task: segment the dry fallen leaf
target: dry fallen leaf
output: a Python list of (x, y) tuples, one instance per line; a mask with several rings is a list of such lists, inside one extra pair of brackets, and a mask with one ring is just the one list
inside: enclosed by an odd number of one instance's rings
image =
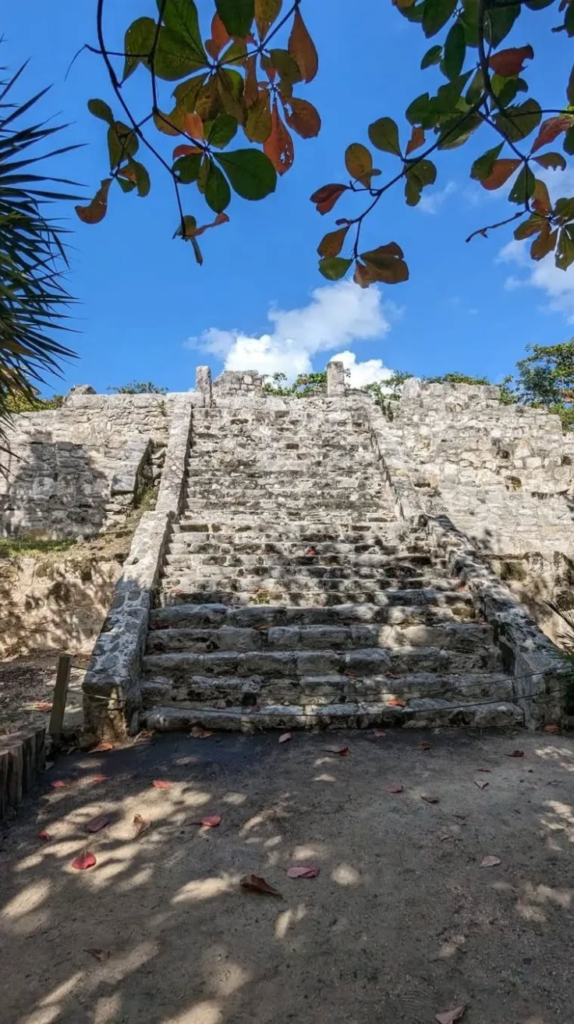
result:
[(385, 738), (387, 735), (386, 731), (376, 729), (372, 731), (375, 738)]
[(257, 892), (258, 893), (282, 898), (281, 893), (273, 887), (263, 878), (254, 874), (249, 874), (240, 879), (240, 883), (241, 887), (249, 891)]
[(404, 708), (406, 705), (406, 701), (396, 698), (395, 699), (391, 699), (386, 702), (388, 706), (399, 707)]
[(110, 951), (102, 949), (92, 948), (86, 948), (85, 951), (101, 962), (105, 962), (109, 959), (111, 955)]
[(143, 818), (140, 814), (136, 814), (133, 819), (133, 823), (135, 827), (134, 839), (138, 839), (151, 828), (152, 822)]
[(474, 782), (477, 787), (482, 790), (486, 788), (489, 784), (489, 782), (488, 781), (479, 779), (475, 779)]
[(480, 865), (481, 868), (484, 868), (498, 866), (501, 862), (500, 858), (495, 856), (489, 855), (484, 857)]
[(459, 1006), (452, 1010), (436, 1014), (435, 1018), (438, 1024), (455, 1024), (455, 1022), (460, 1021), (465, 1013), (466, 1007), (464, 1006)]
[(139, 732), (136, 736), (134, 741), (135, 743), (150, 739), (151, 739), (155, 736), (154, 730), (150, 730), (146, 729)]
[(152, 780), (152, 787), (159, 789), (167, 789), (172, 787), (172, 783), (162, 780)]
[(304, 553), (304, 557), (311, 557), (316, 555), (316, 550), (315, 548), (311, 546), (312, 547), (308, 547)]
[(51, 711), (53, 706), (51, 702), (37, 702), (34, 709), (40, 712), (47, 713)]
[(109, 776), (102, 774), (97, 774), (89, 777), (86, 781), (89, 783), (96, 783), (96, 784), (108, 781)]
[(115, 749), (115, 745), (111, 742), (107, 741), (101, 741), (94, 747), (90, 749), (89, 753), (93, 753), (106, 752)]
[(90, 833), (96, 833), (100, 831), (106, 827), (110, 824), (110, 818), (103, 816), (99, 816), (101, 817), (96, 817), (89, 821), (85, 826), (85, 830)]
[(385, 787), (385, 792), (392, 794), (398, 794), (404, 792), (404, 787), (400, 784), (390, 784)]
[(520, 758), (524, 756), (524, 751), (522, 750), (516, 749), (507, 755), (509, 757), (516, 758)]
[(51, 788), (58, 789), (66, 788), (68, 782), (64, 780), (53, 780), (50, 784)]
[(193, 821), (192, 824), (212, 828), (218, 827), (222, 821), (222, 817), (218, 815), (212, 815), (214, 816), (209, 816)]
[(278, 740), (279, 744), (282, 744), (292, 739), (292, 736), (290, 732), (286, 732), (281, 735)]
[(426, 742), (423, 742), (418, 745), (419, 749), (423, 751), (428, 751), (432, 749), (432, 747), (430, 743)]
[(422, 799), (431, 804), (438, 804), (440, 801), (438, 796), (429, 794), (423, 794)]
[(491, 773), (491, 770), (487, 768), (481, 767), (480, 767), (476, 769), (477, 772), (486, 773)]
[(328, 747), (324, 748), (326, 752), (344, 757), (350, 756), (350, 748), (347, 746), (344, 747)]
[(194, 726), (190, 731), (189, 735), (193, 738), (201, 739), (205, 739), (210, 737), (214, 735), (213, 732), (205, 729), (201, 726)]
[(38, 838), (45, 842), (47, 842), (51, 841), (52, 837), (45, 829), (42, 829), (38, 834)]
[(556, 734), (560, 733), (560, 727), (554, 724), (544, 725), (543, 731), (547, 733)]
[(75, 869), (80, 870), (86, 870), (96, 865), (97, 861), (93, 853), (85, 849), (74, 859), (71, 866)]
[(313, 879), (319, 876), (320, 870), (318, 867), (310, 866), (294, 866), (289, 868), (286, 873), (288, 878), (295, 879), (301, 878), (306, 879)]

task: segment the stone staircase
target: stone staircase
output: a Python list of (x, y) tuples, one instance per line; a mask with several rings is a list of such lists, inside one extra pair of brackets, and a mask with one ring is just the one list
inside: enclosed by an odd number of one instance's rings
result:
[(144, 718), (149, 728), (167, 729), (199, 724), (215, 728), (320, 726), (363, 726), (386, 723), (491, 725), (521, 723), (524, 714), (513, 701), (513, 681), (505, 672), (491, 627), (478, 618), (471, 595), (451, 579), (439, 552), (430, 550), (425, 536), (398, 519), (372, 443), (368, 399), (364, 398), (230, 401), (194, 410), (185, 507), (172, 531), (151, 616), (141, 682)]

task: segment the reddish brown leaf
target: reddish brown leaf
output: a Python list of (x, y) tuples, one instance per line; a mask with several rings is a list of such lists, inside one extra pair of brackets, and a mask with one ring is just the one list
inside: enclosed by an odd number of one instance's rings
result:
[(311, 546), (306, 549), (304, 553), (304, 557), (311, 557), (316, 555), (316, 549)]
[(96, 817), (89, 821), (85, 826), (85, 830), (90, 833), (97, 833), (99, 832), (110, 824), (110, 818), (103, 816), (99, 816), (101, 817)]
[(327, 752), (344, 757), (350, 756), (350, 749), (348, 746), (342, 747), (337, 747), (333, 746), (324, 748)]
[(84, 950), (96, 959), (101, 962), (105, 962), (109, 959), (111, 955), (110, 951), (102, 949), (94, 948), (87, 948)]
[(161, 780), (153, 780), (152, 786), (157, 789), (167, 789), (172, 787), (172, 783), (167, 781)]
[(404, 791), (404, 787), (400, 784), (392, 784), (385, 786), (385, 791), (390, 794), (399, 794)]
[(431, 744), (427, 742), (423, 742), (418, 745), (419, 749), (423, 751), (430, 751), (432, 748)]
[(79, 218), (86, 224), (93, 224), (101, 222), (104, 218), (107, 212), (108, 194), (112, 179), (108, 178), (101, 181), (100, 188), (89, 205), (84, 207), (80, 206), (74, 207)]
[(482, 790), (483, 790), (489, 785), (489, 781), (479, 779), (475, 779), (474, 782), (477, 787)]
[(296, 98), (292, 98), (285, 101), (284, 107), (286, 120), (288, 125), (303, 138), (313, 138), (319, 135), (321, 127), (321, 118), (319, 113), (315, 107), (309, 101)]
[(311, 82), (318, 72), (318, 56), (315, 46), (306, 26), (298, 7), (294, 17), (291, 33), (288, 42), (288, 49), (291, 56), (295, 61), (305, 82)]
[(560, 727), (555, 724), (550, 724), (544, 726), (543, 730), (545, 733), (556, 734), (560, 734)]
[(173, 155), (173, 160), (189, 155), (193, 154), (202, 153), (202, 148), (187, 144), (183, 144), (174, 148)]
[(398, 698), (394, 698), (387, 701), (387, 705), (390, 706), (399, 707), (403, 708), (406, 706), (406, 702), (403, 700)]
[(201, 726), (194, 726), (191, 730), (189, 735), (193, 738), (200, 739), (205, 739), (210, 737), (214, 735), (213, 732), (205, 729)]
[(375, 279), (372, 275), (371, 270), (364, 264), (357, 260), (355, 265), (354, 280), (361, 288), (366, 289), (373, 283)]
[(492, 867), (500, 865), (501, 861), (497, 856), (489, 855), (483, 858), (480, 865), (481, 868), (485, 868)]
[(183, 126), (186, 134), (193, 139), (204, 140), (204, 126), (201, 117), (195, 112), (191, 113), (187, 112), (183, 119)]
[(205, 42), (205, 48), (211, 57), (216, 60), (222, 50), (231, 39), (218, 13), (216, 13), (212, 19), (211, 28), (211, 38)]
[(540, 214), (545, 215), (551, 212), (552, 206), (547, 186), (541, 179), (536, 179), (534, 191), (532, 197), (532, 205), (534, 210)]
[(92, 783), (97, 784), (102, 783), (108, 781), (109, 776), (104, 774), (97, 774), (90, 777), (86, 780), (88, 783)]
[(260, 39), (264, 39), (269, 29), (280, 13), (282, 4), (282, 0), (255, 0), (255, 18)]
[(193, 821), (192, 824), (206, 827), (211, 828), (218, 827), (221, 823), (222, 817), (218, 815), (214, 815), (212, 816), (208, 816), (198, 820)]
[(375, 738), (384, 738), (388, 735), (385, 731), (376, 729), (372, 731)]
[(566, 132), (574, 123), (574, 116), (569, 114), (552, 117), (542, 122), (541, 126), (532, 146), (532, 152), (534, 152), (543, 146), (555, 140), (562, 132)]
[(289, 732), (287, 732), (282, 734), (279, 738), (278, 743), (282, 744), (291, 740), (293, 735)]
[(288, 171), (293, 164), (294, 156), (294, 147), (292, 137), (283, 123), (279, 115), (277, 103), (275, 100), (272, 111), (272, 126), (270, 135), (264, 144), (264, 152), (273, 164), (278, 174), (282, 175)]
[(337, 183), (332, 183), (322, 187), (312, 194), (310, 198), (312, 202), (316, 204), (318, 212), (323, 215), (330, 212), (342, 194), (348, 189), (348, 185)]
[(198, 227), (193, 231), (187, 231), (185, 237), (188, 238), (197, 237), (203, 234), (207, 230), (229, 222), (230, 218), (226, 213), (222, 212), (216, 215), (216, 217), (214, 221), (208, 224)]
[(93, 853), (85, 849), (75, 858), (71, 865), (73, 869), (80, 870), (86, 870), (96, 865), (97, 861)]
[(150, 830), (152, 824), (151, 820), (144, 819), (140, 814), (136, 814), (133, 819), (133, 825), (135, 826), (134, 839), (138, 839), (145, 833)]
[(411, 136), (407, 144), (406, 151), (407, 156), (412, 152), (424, 144), (425, 140), (425, 133), (422, 127), (416, 126), (412, 128)]
[(465, 1012), (466, 1008), (463, 1004), (452, 1010), (436, 1014), (435, 1018), (438, 1024), (456, 1024), (456, 1022), (461, 1020)]
[(38, 702), (35, 706), (35, 710), (41, 712), (46, 713), (51, 711), (53, 706), (51, 702)]
[(362, 143), (352, 143), (347, 148), (345, 152), (345, 166), (351, 178), (355, 179), (367, 187), (370, 187), (373, 170), (373, 160), (371, 152)]
[(240, 879), (240, 886), (246, 890), (266, 895), (282, 898), (281, 893), (272, 886), (268, 884), (264, 878), (253, 874), (249, 874)]
[(519, 749), (515, 749), (510, 753), (507, 756), (514, 758), (522, 758), (524, 755), (524, 751)]
[(101, 741), (94, 747), (90, 749), (89, 753), (93, 753), (106, 752), (114, 749), (115, 745), (111, 742), (107, 741)]
[(53, 780), (50, 784), (51, 788), (56, 789), (62, 789), (68, 787), (68, 781), (62, 780)]
[(513, 77), (519, 74), (524, 68), (524, 62), (525, 60), (534, 58), (534, 51), (530, 45), (526, 45), (522, 47), (509, 48), (492, 55), (489, 60), (489, 65), (495, 73), (503, 77)]
[(47, 831), (48, 830), (42, 829), (38, 834), (38, 838), (45, 842), (47, 842), (51, 841), (52, 837)]
[(292, 866), (286, 871), (287, 877), (294, 879), (313, 879), (319, 876), (321, 870), (317, 867), (311, 866)]
[(321, 241), (318, 247), (317, 251), (319, 255), (325, 258), (331, 258), (339, 255), (345, 241), (349, 228), (346, 226), (326, 234)]
[(482, 187), (488, 190), (495, 190), (502, 186), (507, 181), (520, 165), (519, 159), (501, 159), (494, 162), (491, 174), (487, 177), (481, 180)]

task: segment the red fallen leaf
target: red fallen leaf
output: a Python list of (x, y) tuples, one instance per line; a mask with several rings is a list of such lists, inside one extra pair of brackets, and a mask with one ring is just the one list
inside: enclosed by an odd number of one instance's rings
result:
[(93, 753), (106, 752), (115, 749), (115, 745), (111, 742), (107, 741), (102, 741), (95, 746), (91, 748), (89, 753)]
[(480, 865), (481, 868), (485, 868), (497, 866), (501, 863), (501, 859), (493, 855), (489, 855), (484, 857)]
[(222, 817), (218, 815), (210, 816), (197, 820), (193, 821), (192, 824), (206, 827), (210, 828), (214, 828), (219, 826), (222, 820)]
[(272, 886), (268, 884), (266, 880), (262, 877), (254, 874), (249, 874), (240, 879), (240, 886), (246, 890), (255, 892), (261, 894), (282, 898), (281, 893)]
[(404, 787), (400, 784), (391, 784), (385, 787), (385, 792), (392, 794), (398, 794), (404, 792)]
[(495, 73), (503, 77), (513, 77), (519, 74), (523, 70), (525, 59), (534, 59), (534, 52), (530, 44), (522, 47), (509, 48), (492, 55), (489, 60), (489, 65)]
[(429, 795), (422, 795), (422, 799), (426, 801), (427, 803), (432, 804), (438, 804), (440, 801), (438, 797), (439, 796), (427, 794)]
[(555, 734), (559, 734), (560, 730), (559, 725), (551, 724), (544, 726), (543, 731), (546, 733)]
[(462, 1019), (466, 1009), (466, 1006), (462, 1005), (452, 1010), (436, 1014), (435, 1018), (438, 1024), (454, 1024)]
[(317, 867), (311, 866), (294, 866), (290, 868), (286, 872), (288, 878), (295, 879), (301, 878), (306, 879), (313, 879), (319, 876), (321, 870)]
[(145, 833), (150, 829), (152, 824), (151, 820), (147, 820), (143, 818), (140, 814), (136, 814), (133, 819), (133, 823), (135, 827), (134, 839), (137, 839)]
[(373, 730), (373, 734), (375, 738), (385, 738), (387, 734), (385, 731), (381, 730), (375, 730), (377, 729)]
[(111, 955), (110, 951), (105, 950), (96, 948), (86, 948), (85, 951), (101, 962), (105, 962), (109, 959)]
[(201, 726), (194, 726), (190, 731), (189, 735), (193, 738), (201, 739), (205, 739), (210, 737), (214, 735), (213, 732), (205, 729)]
[(87, 781), (91, 783), (96, 783), (96, 784), (108, 781), (109, 778), (110, 777), (104, 774), (98, 774), (89, 777)]
[(491, 770), (487, 768), (480, 767), (476, 769), (477, 772), (486, 773), (491, 773)]
[(327, 752), (341, 756), (346, 757), (350, 755), (350, 748), (347, 746), (343, 747), (328, 747), (324, 748)]
[(280, 736), (278, 741), (280, 745), (281, 744), (289, 741), (293, 738), (290, 732), (286, 732)]
[(510, 753), (506, 756), (516, 758), (520, 758), (524, 756), (524, 751), (517, 749), (515, 749)]
[(47, 831), (43, 829), (38, 834), (38, 838), (45, 842), (47, 842), (51, 841), (52, 837)]
[(314, 547), (310, 546), (311, 547), (308, 547), (304, 553), (304, 557), (311, 557), (316, 555), (316, 551)]
[(67, 788), (68, 782), (64, 780), (53, 780), (50, 784), (51, 788), (58, 789)]
[(96, 817), (89, 821), (85, 826), (85, 830), (90, 833), (96, 833), (100, 831), (106, 827), (110, 824), (110, 819), (104, 816), (99, 816), (101, 817)]
[(95, 866), (97, 862), (95, 855), (86, 849), (81, 852), (74, 860), (72, 863), (72, 868), (79, 870), (85, 870)]
[(390, 699), (387, 703), (388, 706), (401, 707), (405, 707), (407, 703), (403, 700), (396, 698), (394, 699)]
[(485, 780), (475, 779), (474, 782), (477, 787), (482, 790), (486, 788), (489, 784), (489, 782)]
[(51, 711), (53, 706), (51, 702), (38, 702), (35, 706), (35, 710), (46, 713)]
[(152, 786), (157, 789), (164, 789), (171, 788), (172, 783), (162, 780), (153, 780)]
[(428, 751), (432, 749), (432, 748), (431, 744), (427, 742), (423, 742), (418, 745), (418, 748), (423, 751)]

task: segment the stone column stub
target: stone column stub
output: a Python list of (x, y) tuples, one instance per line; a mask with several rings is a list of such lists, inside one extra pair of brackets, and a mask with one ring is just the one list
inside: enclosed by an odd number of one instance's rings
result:
[(212, 379), (211, 368), (208, 366), (198, 366), (196, 370), (196, 390), (203, 394), (205, 405), (212, 405)]
[(327, 366), (327, 393), (328, 397), (344, 397), (346, 393), (345, 376), (345, 368), (343, 363), (339, 361), (330, 361)]

